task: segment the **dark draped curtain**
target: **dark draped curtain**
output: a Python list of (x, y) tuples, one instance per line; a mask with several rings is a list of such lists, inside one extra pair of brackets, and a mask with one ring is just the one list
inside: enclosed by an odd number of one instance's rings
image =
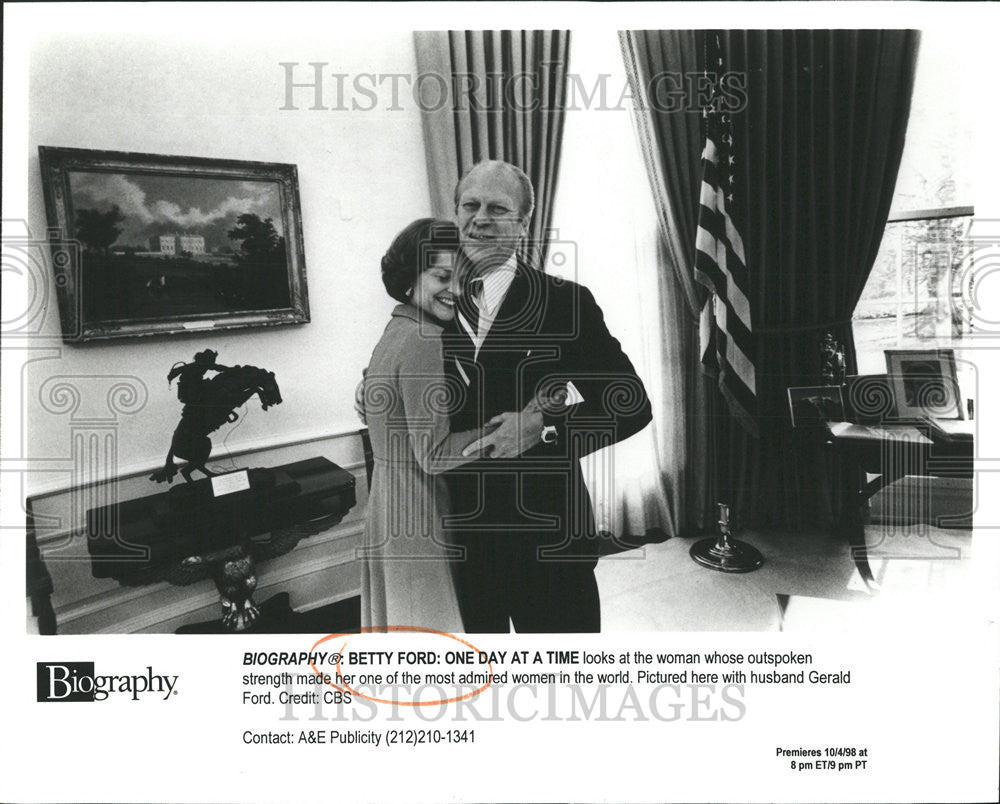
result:
[(793, 527), (828, 523), (832, 516), (829, 465), (821, 444), (795, 437), (790, 428), (786, 390), (790, 386), (821, 384), (820, 341), (828, 330), (844, 344), (849, 372), (857, 371), (851, 318), (874, 263), (887, 220), (904, 145), (915, 72), (920, 32), (903, 30), (753, 31), (721, 31), (723, 69), (746, 74), (746, 109), (733, 115), (738, 194), (733, 215), (745, 243), (750, 268), (761, 437), (754, 442), (733, 426), (723, 447), (741, 508), (749, 524)]
[(414, 33), (426, 154), (434, 215), (450, 219), (454, 217), (454, 190), (460, 176), (477, 162), (487, 159), (505, 160), (520, 167), (531, 178), (536, 198), (525, 255), (535, 265), (543, 269), (557, 179), (566, 99), (566, 82), (570, 33), (566, 31), (429, 31)]
[[(746, 83), (743, 108), (733, 114), (737, 192), (731, 214), (747, 249), (754, 333), (760, 439), (749, 438), (721, 407), (710, 429), (719, 462), (720, 494), (729, 499), (743, 525), (791, 527), (828, 524), (835, 512), (831, 509), (831, 466), (819, 443), (793, 435), (787, 408), (786, 387), (821, 384), (820, 341), (828, 331), (844, 344), (849, 371), (856, 369), (851, 317), (873, 266), (887, 219), (903, 149), (915, 71), (919, 32), (902, 30), (841, 30), (775, 31), (719, 31), (724, 71), (735, 73)], [(689, 250), (694, 238), (700, 171), (692, 166), (691, 124), (686, 113), (659, 112), (654, 105), (644, 113), (656, 119), (654, 130), (665, 177), (660, 190), (672, 205), (674, 224), (687, 232), (676, 238)], [(688, 35), (643, 31), (630, 34), (649, 71), (675, 69), (671, 54), (691, 49)], [(694, 39), (700, 70), (704, 69), (705, 38), (716, 32), (700, 32)], [(694, 266), (690, 250), (685, 265)]]

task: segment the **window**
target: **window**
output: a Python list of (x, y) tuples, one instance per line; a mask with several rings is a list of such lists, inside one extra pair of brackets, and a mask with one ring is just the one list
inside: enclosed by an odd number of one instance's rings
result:
[(876, 261), (853, 317), (854, 334), (858, 351), (859, 372), (880, 373), (885, 371), (883, 349), (961, 347), (963, 338), (972, 333), (973, 323), (966, 307), (969, 289), (962, 286), (971, 277), (965, 269), (970, 250), (967, 237), (973, 211), (972, 207), (945, 207), (897, 214), (887, 225)]
[(860, 373), (885, 373), (884, 349), (956, 348), (956, 356), (974, 327), (965, 303), (970, 289), (963, 286), (972, 272), (966, 270), (971, 251), (967, 237), (973, 214), (972, 198), (971, 128), (963, 110), (960, 93), (955, 90), (969, 78), (960, 59), (955, 58), (963, 49), (951, 30), (923, 30), (905, 147), (889, 219), (874, 266), (852, 319)]
[[(614, 30), (574, 30), (569, 71), (589, 95), (603, 83), (606, 97), (586, 103), (581, 90), (569, 100), (565, 121), (558, 192), (553, 209), (553, 223), (557, 233), (550, 247), (548, 273), (576, 280), (587, 286), (601, 306), (610, 331), (619, 339), (643, 380), (656, 413), (655, 424), (624, 442), (589, 455), (583, 462), (584, 475), (593, 501), (598, 528), (621, 535), (659, 529), (673, 532), (673, 502), (664, 488), (681, 488), (686, 456), (682, 449), (660, 449), (658, 443), (677, 445), (685, 425), (683, 404), (668, 396), (672, 404), (660, 404), (664, 388), (679, 375), (679, 339), (666, 329), (678, 316), (671, 306), (664, 310), (659, 287), (661, 264), (657, 215), (633, 125), (631, 107), (622, 98), (628, 85), (617, 37)], [(560, 264), (554, 259), (560, 252), (570, 256)]]

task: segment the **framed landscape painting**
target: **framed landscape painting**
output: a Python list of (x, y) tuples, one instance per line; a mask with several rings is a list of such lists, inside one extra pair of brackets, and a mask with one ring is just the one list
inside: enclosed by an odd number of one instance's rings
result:
[(41, 146), (39, 153), (63, 340), (68, 342), (309, 322), (309, 310), (296, 165), (49, 147)]

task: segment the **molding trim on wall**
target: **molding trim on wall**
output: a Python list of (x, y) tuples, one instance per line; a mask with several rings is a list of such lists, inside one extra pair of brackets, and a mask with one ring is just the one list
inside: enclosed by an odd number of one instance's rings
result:
[[(44, 553), (45, 546), (59, 540), (64, 539), (68, 542), (78, 538), (86, 538), (86, 534), (83, 528), (66, 528), (47, 532), (36, 527), (36, 543), (42, 551), (42, 558), (47, 559)], [(340, 467), (353, 474), (363, 485), (367, 485), (364, 460), (344, 464)], [(89, 560), (89, 556), (81, 555), (66, 560)], [(49, 499), (55, 495), (48, 495)]]
[[(226, 458), (235, 458), (254, 453), (259, 453), (298, 446), (309, 443), (326, 441), (353, 436), (360, 436), (367, 428), (354, 423), (314, 432), (300, 434), (282, 439), (260, 439), (246, 442), (236, 448), (229, 450)], [(44, 487), (26, 495), (27, 501), (33, 503), (79, 489), (95, 488), (112, 483), (119, 483), (148, 475), (162, 466), (162, 461), (151, 463), (134, 465), (111, 477), (82, 484), (78, 487), (61, 482)], [(25, 473), (30, 477), (32, 473), (30, 469)], [(218, 461), (221, 456), (214, 456)]]
[(352, 598), (360, 595), (360, 584), (357, 589), (337, 592), (324, 598), (320, 598), (303, 607), (296, 609), (296, 613), (303, 613)]

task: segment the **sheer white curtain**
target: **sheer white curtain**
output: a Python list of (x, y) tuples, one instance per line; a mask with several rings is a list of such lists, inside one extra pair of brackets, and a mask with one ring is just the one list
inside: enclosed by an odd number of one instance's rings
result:
[[(580, 282), (590, 288), (603, 310), (610, 331), (619, 338), (645, 384), (653, 406), (653, 424), (626, 441), (590, 456), (584, 463), (599, 527), (620, 537), (637, 536), (660, 530), (675, 536), (683, 523), (685, 443), (682, 328), (689, 325), (687, 312), (673, 282), (658, 230), (657, 218), (633, 124), (628, 97), (621, 101), (627, 83), (616, 33), (573, 32), (570, 67), (571, 81), (579, 81), (575, 91), (571, 88), (565, 122), (561, 171), (552, 219), (556, 230), (546, 271)], [(596, 93), (586, 109), (583, 95), (589, 96), (603, 74), (606, 103), (600, 105), (601, 92)], [(576, 255), (559, 264), (557, 254)]]

